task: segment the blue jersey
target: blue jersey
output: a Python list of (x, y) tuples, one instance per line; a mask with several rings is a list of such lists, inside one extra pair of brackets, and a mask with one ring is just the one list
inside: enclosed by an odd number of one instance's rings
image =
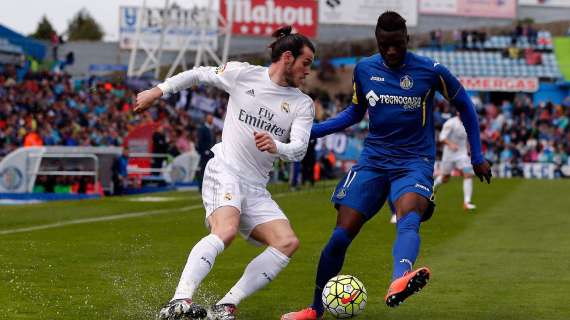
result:
[(354, 71), (352, 104), (344, 111), (335, 117), (313, 127), (312, 136), (318, 137), (341, 130), (359, 121), (368, 110), (369, 116), (369, 132), (358, 164), (383, 168), (403, 165), (408, 160), (416, 160), (421, 159), (433, 164), (435, 160), (435, 135), (432, 115), (434, 95), (437, 91), (457, 107), (467, 131), (472, 149), (472, 162), (476, 164), (484, 161), (481, 152), (478, 123), (472, 103), (458, 80), (442, 65), (431, 59), (407, 52), (401, 68), (391, 69), (384, 64), (382, 57), (378, 54), (362, 59), (356, 66)]
[(433, 108), (433, 97), (436, 91), (441, 92), (444, 96), (455, 95), (460, 87), (459, 81), (454, 77), (441, 65), (428, 58), (419, 56), (408, 51), (401, 68), (394, 70), (385, 65), (379, 54), (360, 60), (354, 71), (354, 90), (352, 103), (358, 108), (368, 109), (370, 124), (370, 132), (364, 143), (365, 147), (361, 156), (361, 162), (365, 162), (369, 159), (376, 163), (385, 159), (405, 159), (424, 158), (433, 162), (435, 158), (435, 134), (432, 116)]

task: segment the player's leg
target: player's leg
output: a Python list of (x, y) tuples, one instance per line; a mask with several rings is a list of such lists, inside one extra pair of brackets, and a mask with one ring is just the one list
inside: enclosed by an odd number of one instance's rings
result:
[(206, 317), (206, 310), (202, 307), (193, 303), (192, 298), (196, 290), (203, 280), (211, 270), (214, 264), (216, 258), (232, 241), (237, 233), (239, 224), (239, 211), (236, 207), (226, 206), (216, 209), (208, 218), (208, 222), (211, 228), (211, 233), (200, 240), (192, 249), (189, 255), (181, 276), (173, 298), (166, 306), (161, 309), (160, 314), (160, 319), (177, 319), (182, 316), (188, 319), (202, 319)]
[(462, 170), (463, 180), (464, 208), (464, 210), (473, 210), (477, 207), (472, 203), (473, 185), (473, 178), (474, 172), (471, 164), (469, 159), (465, 157), (459, 164), (460, 169)]
[(431, 216), (430, 199), (432, 192), (431, 188), (432, 182), (429, 167), (418, 163), (406, 169), (402, 170), (394, 175), (391, 186), (391, 198), (394, 202), (398, 219), (396, 226), (397, 232), (393, 247), (393, 266), (392, 281), (385, 299), (388, 306), (393, 307), (398, 305), (411, 295), (425, 286), (430, 275), (429, 268), (421, 268), (413, 271), (413, 266), (419, 253), (420, 243), (419, 231), (421, 222), (426, 220)]
[(268, 247), (247, 265), (242, 276), (223, 298), (212, 308), (212, 314), (214, 319), (229, 320), (234, 319), (237, 310), (236, 306), (244, 299), (267, 285), (288, 265), (290, 258), (299, 246), (299, 242), (286, 217), (275, 201), (271, 199), (271, 195), (265, 188), (253, 187), (245, 188), (247, 192), (246, 200), (244, 201), (240, 224), (240, 233), (247, 239), (256, 244), (264, 244)]
[(206, 220), (211, 232), (195, 244), (190, 253), (182, 273), (176, 290), (172, 299), (160, 312), (160, 319), (176, 319), (183, 317), (190, 319), (203, 319), (206, 315), (206, 310), (192, 302), (193, 294), (212, 268), (216, 258), (231, 242), (235, 237), (239, 229), (241, 200), (238, 179), (234, 176), (223, 171), (222, 167), (213, 158), (207, 165), (202, 192), (202, 197), (206, 211)]
[(322, 303), (322, 291), (329, 279), (337, 275), (342, 269), (347, 249), (366, 221), (375, 215), (381, 207), (387, 197), (387, 184), (383, 175), (372, 171), (355, 169), (349, 172), (345, 178), (339, 182), (332, 199), (337, 208), (337, 220), (335, 229), (321, 253), (318, 265), (314, 293), (313, 302), (309, 308), (283, 315), (282, 320), (308, 320), (320, 318), (324, 312), (324, 307)]
[(434, 192), (436, 192), (440, 185), (447, 183), (449, 181), (450, 175), (454, 165), (453, 161), (449, 161), (445, 160), (447, 161), (441, 161), (440, 166), (440, 174), (435, 178), (433, 186)]
[(288, 264), (293, 254), (299, 246), (299, 242), (287, 219), (279, 219), (270, 221), (256, 226), (251, 233), (250, 237), (255, 240), (266, 245), (266, 249), (248, 264), (241, 278), (217, 304), (226, 304), (237, 305), (244, 299), (269, 284)]

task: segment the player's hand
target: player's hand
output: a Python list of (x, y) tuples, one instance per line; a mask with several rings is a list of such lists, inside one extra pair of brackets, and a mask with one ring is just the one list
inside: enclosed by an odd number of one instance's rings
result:
[(151, 107), (153, 103), (163, 95), (162, 89), (155, 87), (154, 88), (140, 92), (137, 96), (136, 101), (136, 105), (133, 112), (140, 113), (145, 111)]
[(484, 160), (483, 162), (477, 165), (473, 165), (473, 168), (476, 176), (479, 177), (479, 178), (482, 183), (484, 179), (486, 180), (488, 184), (491, 182), (492, 173), (491, 170), (491, 166), (487, 160)]
[(269, 133), (265, 132), (254, 132), (254, 137), (257, 148), (261, 151), (266, 151), (270, 153), (275, 153), (277, 152), (277, 148), (275, 142)]
[(448, 147), (453, 151), (455, 152), (456, 151), (459, 149), (458, 145), (453, 143), (448, 143)]

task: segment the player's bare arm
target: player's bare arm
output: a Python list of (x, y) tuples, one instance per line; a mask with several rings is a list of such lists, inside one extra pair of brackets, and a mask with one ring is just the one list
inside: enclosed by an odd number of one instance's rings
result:
[(162, 97), (163, 93), (161, 89), (157, 87), (154, 87), (150, 89), (140, 92), (137, 96), (136, 101), (136, 105), (134, 109), (135, 113), (140, 113), (145, 111), (151, 107), (156, 100)]

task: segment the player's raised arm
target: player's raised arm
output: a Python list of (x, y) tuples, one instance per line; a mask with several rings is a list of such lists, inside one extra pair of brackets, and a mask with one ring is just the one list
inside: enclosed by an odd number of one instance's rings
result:
[(366, 104), (362, 97), (360, 90), (360, 86), (357, 82), (357, 66), (354, 71), (353, 90), (353, 94), (351, 104), (345, 109), (334, 117), (320, 123), (314, 124), (311, 130), (311, 138), (318, 138), (337, 132), (341, 131), (361, 121), (365, 115), (366, 109)]
[(461, 120), (466, 130), (471, 151), (471, 160), (476, 174), (481, 180), (485, 179), (489, 184), (492, 176), (489, 163), (485, 159), (482, 152), (478, 119), (473, 103), (458, 79), (450, 73), (448, 69), (438, 63), (435, 68), (438, 78), (438, 86), (439, 90), (449, 102), (453, 104), (460, 114)]
[(155, 101), (161, 97), (176, 93), (180, 91), (202, 83), (211, 85), (222, 89), (231, 94), (231, 90), (241, 70), (249, 64), (238, 62), (229, 62), (218, 67), (199, 67), (185, 71), (167, 79), (153, 88), (142, 92), (137, 95), (137, 100), (134, 112), (142, 112), (149, 108)]

